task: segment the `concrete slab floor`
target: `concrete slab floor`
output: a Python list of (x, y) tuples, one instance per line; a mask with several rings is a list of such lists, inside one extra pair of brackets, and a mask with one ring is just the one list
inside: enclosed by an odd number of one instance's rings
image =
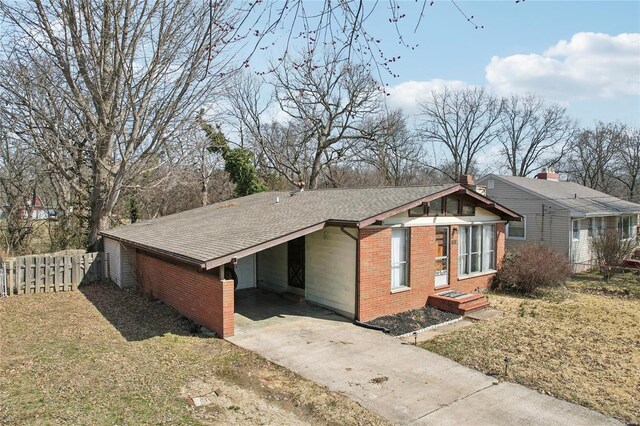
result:
[(327, 310), (305, 303), (292, 303), (273, 295), (254, 291), (237, 295), (237, 334), (227, 340), (241, 347), (257, 352), (266, 358), (330, 389), (342, 393), (396, 424), (452, 424), (495, 425), (532, 424), (555, 425), (575, 424), (586, 425), (622, 425), (615, 420), (583, 407), (540, 394), (535, 391), (510, 383), (499, 383), (493, 378), (440, 356), (379, 332), (355, 326), (349, 321)]

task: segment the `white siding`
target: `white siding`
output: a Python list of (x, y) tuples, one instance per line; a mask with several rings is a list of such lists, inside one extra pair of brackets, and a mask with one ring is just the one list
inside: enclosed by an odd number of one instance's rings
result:
[(355, 306), (356, 260), (356, 243), (353, 239), (346, 235), (337, 227), (328, 227), (305, 237), (305, 261), (306, 265), (305, 282), (305, 298), (310, 301), (330, 308), (348, 317), (353, 317)]
[[(576, 272), (587, 270), (592, 268), (596, 264), (590, 245), (590, 239), (588, 231), (590, 218), (580, 218), (580, 226), (579, 239), (575, 240), (572, 232), (571, 253), (571, 262), (574, 264), (572, 269)], [(619, 216), (611, 216), (607, 217), (604, 217), (604, 230), (617, 230), (617, 225), (619, 220)], [(601, 217), (595, 217), (595, 228), (597, 229), (600, 225)], [(633, 231), (634, 231), (633, 238), (636, 238), (635, 230), (637, 229), (634, 226)]]
[(137, 286), (136, 267), (136, 252), (135, 248), (122, 244), (121, 245), (121, 257), (120, 261), (121, 265), (121, 276), (122, 282), (121, 287), (132, 287)]
[(118, 241), (104, 237), (104, 248), (105, 256), (108, 262), (106, 272), (110, 280), (119, 286), (121, 286), (121, 278), (120, 255), (120, 245)]
[(569, 253), (569, 241), (571, 234), (569, 215), (569, 211), (549, 201), (540, 198), (532, 194), (497, 179), (491, 179), (495, 182), (493, 188), (487, 187), (487, 196), (505, 206), (526, 217), (526, 240), (506, 239), (506, 250), (512, 250), (523, 244), (530, 243), (543, 243), (551, 246), (567, 257)]
[(257, 287), (256, 286), (255, 254), (254, 254), (238, 259), (238, 263), (236, 269), (236, 273), (238, 277), (238, 285), (237, 289), (244, 289)]
[(132, 287), (137, 285), (136, 272), (136, 255), (135, 248), (125, 245), (115, 240), (104, 237), (104, 250), (109, 259), (108, 270), (111, 280), (121, 288), (128, 287)]
[[(574, 265), (574, 270), (579, 271), (589, 269), (591, 268), (592, 256), (590, 246), (590, 238), (588, 234), (589, 219), (579, 219), (579, 238), (575, 240), (573, 233), (573, 224), (572, 222), (571, 243), (571, 261)], [(573, 219), (572, 221), (578, 219)]]
[(405, 226), (418, 226), (441, 225), (453, 225), (475, 223), (485, 223), (504, 222), (499, 216), (477, 206), (475, 216), (432, 216), (410, 217), (407, 210), (398, 214), (388, 218), (383, 221), (384, 225), (394, 225), (401, 224)]
[(287, 242), (279, 245), (262, 251), (256, 254), (257, 262), (257, 286), (263, 288), (279, 292), (284, 292), (288, 290), (287, 281)]

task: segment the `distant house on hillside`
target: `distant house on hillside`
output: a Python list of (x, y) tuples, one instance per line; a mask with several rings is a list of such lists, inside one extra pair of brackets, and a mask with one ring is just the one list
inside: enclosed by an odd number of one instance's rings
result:
[(544, 243), (567, 255), (575, 272), (592, 268), (594, 263), (589, 243), (590, 238), (606, 229), (616, 229), (625, 238), (637, 238), (638, 232), (637, 228), (640, 205), (623, 200), (573, 182), (560, 181), (558, 174), (552, 171), (544, 171), (533, 178), (497, 175), (491, 174), (478, 180), (478, 184), (485, 186), (487, 196), (516, 211), (524, 216), (524, 221), (509, 223), (506, 230), (506, 250), (512, 249), (523, 243)]
[(0, 206), (0, 218), (4, 218), (11, 214), (10, 211), (17, 212), (17, 217), (23, 219), (42, 220), (55, 219), (59, 213), (57, 209), (46, 206), (41, 197), (30, 193), (28, 196), (23, 196), (23, 202), (22, 207), (18, 206), (12, 206), (8, 205)]
[(56, 210), (49, 209), (44, 203), (41, 197), (37, 195), (29, 194), (25, 199), (25, 207), (19, 210), (19, 215), (24, 219), (30, 218), (36, 220), (45, 220), (51, 218), (52, 214), (50, 214)]

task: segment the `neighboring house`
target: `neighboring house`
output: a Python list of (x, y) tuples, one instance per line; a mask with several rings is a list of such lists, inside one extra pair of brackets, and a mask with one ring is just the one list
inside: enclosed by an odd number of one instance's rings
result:
[(19, 217), (23, 219), (45, 220), (50, 218), (50, 209), (46, 207), (43, 201), (40, 196), (36, 195), (30, 195), (27, 197), (25, 197), (25, 207), (20, 209), (18, 212)]
[(524, 221), (508, 224), (506, 245), (507, 251), (525, 243), (540, 243), (549, 245), (566, 255), (570, 261), (574, 272), (590, 269), (596, 264), (590, 249), (590, 240), (594, 235), (607, 229), (617, 230), (623, 238), (635, 239), (637, 235), (638, 214), (640, 214), (640, 205), (623, 200), (573, 182), (561, 182), (557, 173), (550, 171), (540, 173), (534, 178), (495, 175), (491, 174), (477, 181), (485, 187), (487, 196), (516, 211), (524, 216)]
[(225, 337), (234, 334), (234, 274), (238, 289), (257, 287), (274, 291), (294, 293), (313, 303), (329, 308), (349, 318), (365, 321), (378, 317), (425, 306), (428, 297), (444, 290), (471, 292), (488, 286), (504, 253), (505, 222), (521, 218), (518, 214), (460, 184), (423, 187), (317, 190), (313, 191), (260, 193), (102, 232), (109, 271), (113, 281), (122, 287), (136, 285), (149, 294), (173, 306), (185, 315)]

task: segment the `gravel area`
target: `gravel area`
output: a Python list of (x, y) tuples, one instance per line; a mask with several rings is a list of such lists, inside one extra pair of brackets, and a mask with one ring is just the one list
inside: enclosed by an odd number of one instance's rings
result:
[(425, 328), (431, 326), (456, 319), (461, 317), (460, 315), (439, 310), (432, 307), (426, 307), (418, 309), (404, 312), (388, 316), (380, 317), (368, 322), (370, 324), (387, 328), (392, 336), (398, 336)]

